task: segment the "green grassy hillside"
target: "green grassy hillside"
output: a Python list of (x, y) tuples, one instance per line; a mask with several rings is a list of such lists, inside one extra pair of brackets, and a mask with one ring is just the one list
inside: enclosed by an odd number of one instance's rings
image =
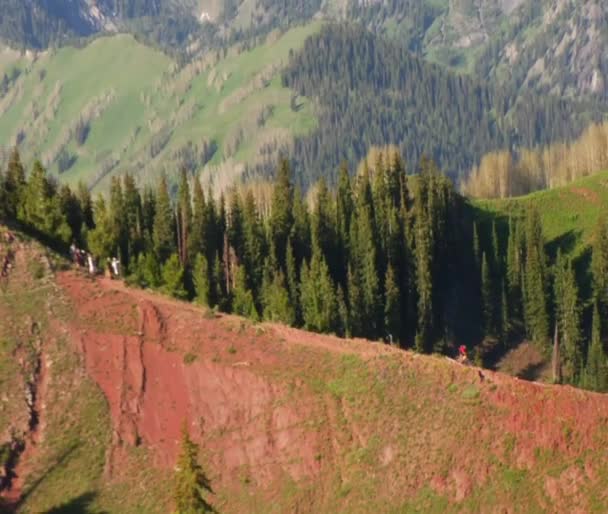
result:
[(103, 190), (114, 173), (130, 170), (146, 180), (166, 169), (170, 174), (183, 166), (194, 171), (207, 168), (207, 175), (220, 172), (223, 180), (233, 180), (245, 170), (244, 162), (253, 165), (274, 159), (279, 148), (288, 147), (294, 136), (314, 128), (315, 122), (309, 103), (303, 98), (294, 99), (291, 91), (281, 86), (279, 73), (291, 50), (297, 49), (308, 35), (319, 29), (319, 25), (314, 24), (280, 34), (271, 34), (265, 43), (249, 51), (231, 50), (222, 55), (214, 53), (180, 68), (165, 55), (135, 41), (131, 36), (121, 35), (97, 39), (83, 49), (65, 48), (28, 58), (7, 53), (0, 62), (0, 72), (16, 66), (22, 72), (0, 101), (0, 143), (6, 147), (21, 141), (26, 162), (33, 158), (27, 152), (35, 152), (49, 169), (71, 184), (82, 180)]
[(477, 208), (481, 219), (498, 218), (505, 220), (511, 215), (517, 215), (523, 212), (526, 207), (532, 205), (538, 209), (543, 223), (544, 235), (550, 249), (555, 251), (559, 248), (576, 259), (584, 256), (593, 241), (595, 227), (600, 213), (608, 208), (608, 170), (579, 180), (567, 186), (538, 192), (526, 196), (501, 200), (475, 200), (472, 205)]

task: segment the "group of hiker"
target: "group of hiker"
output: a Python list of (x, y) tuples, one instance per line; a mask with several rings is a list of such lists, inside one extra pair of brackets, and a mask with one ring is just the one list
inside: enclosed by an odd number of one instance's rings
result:
[[(70, 253), (73, 263), (79, 268), (86, 268), (90, 276), (94, 276), (98, 274), (98, 267), (97, 260), (91, 253), (77, 247), (74, 242), (70, 247)], [(105, 273), (108, 278), (113, 279), (120, 277), (120, 260), (116, 257), (110, 258), (109, 256), (106, 260), (105, 269)]]

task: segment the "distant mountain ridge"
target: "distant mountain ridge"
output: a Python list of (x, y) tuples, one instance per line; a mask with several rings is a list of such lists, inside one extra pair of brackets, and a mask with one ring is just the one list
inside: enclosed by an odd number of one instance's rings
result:
[(174, 20), (179, 19), (191, 30), (196, 20), (194, 7), (199, 3), (194, 0), (172, 0), (168, 2), (160, 0), (0, 0), (0, 38), (11, 46), (38, 49), (43, 49), (51, 45), (59, 45), (73, 38), (85, 37), (102, 32), (113, 32), (127, 28), (130, 21), (142, 18), (156, 18), (159, 24), (167, 24), (167, 18)]

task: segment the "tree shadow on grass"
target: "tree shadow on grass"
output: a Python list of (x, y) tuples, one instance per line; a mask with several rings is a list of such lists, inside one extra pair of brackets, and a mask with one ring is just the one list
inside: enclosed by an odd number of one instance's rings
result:
[(44, 481), (50, 473), (51, 473), (56, 469), (62, 466), (65, 462), (69, 460), (70, 456), (76, 451), (79, 446), (78, 444), (74, 444), (65, 450), (57, 459), (50, 468), (31, 485), (23, 494), (15, 507), (16, 511), (25, 502)]
[(87, 492), (59, 506), (46, 511), (42, 514), (108, 514), (108, 513), (92, 509), (91, 505), (98, 494), (94, 492)]
[(536, 363), (532, 363), (527, 366), (517, 374), (518, 378), (529, 381), (536, 381), (540, 379), (542, 375), (542, 371), (545, 367), (547, 363), (541, 362)]

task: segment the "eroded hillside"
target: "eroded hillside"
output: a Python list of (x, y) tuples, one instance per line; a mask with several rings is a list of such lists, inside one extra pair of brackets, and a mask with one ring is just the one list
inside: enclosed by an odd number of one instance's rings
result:
[[(503, 512), (534, 511), (601, 512), (606, 510), (608, 399), (601, 395), (516, 380), (504, 375), (460, 366), (445, 358), (426, 357), (365, 341), (347, 341), (218, 314), (102, 279), (91, 279), (63, 267), (62, 261), (36, 244), (19, 239), (10, 245), (14, 254), (13, 265), (1, 284), (0, 445), (19, 437), (24, 443), (10, 468), (16, 476), (3, 494), (21, 512), (42, 512), (68, 507), (110, 512), (167, 512), (170, 507), (170, 481), (181, 421), (187, 420), (192, 435), (201, 447), (201, 459), (216, 493), (210, 499), (221, 513), (350, 512)], [(4, 242), (0, 257), (8, 251)]]

